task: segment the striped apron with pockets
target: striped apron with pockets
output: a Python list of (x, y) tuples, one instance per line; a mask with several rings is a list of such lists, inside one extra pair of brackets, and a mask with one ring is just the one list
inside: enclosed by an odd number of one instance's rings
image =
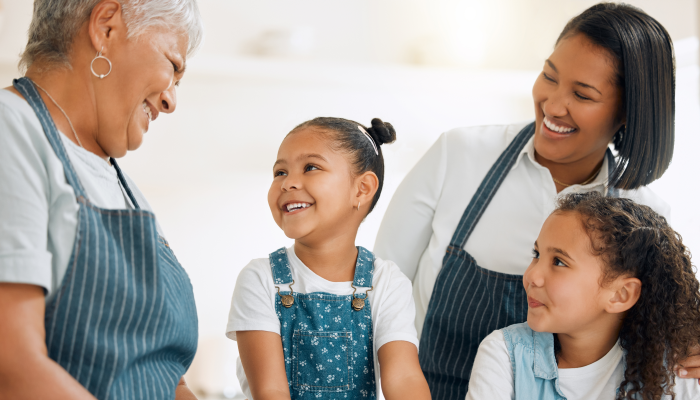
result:
[[(433, 399), (464, 399), (468, 390), (469, 377), (479, 344), (492, 331), (526, 321), (528, 308), (526, 294), (522, 283), (523, 276), (496, 272), (480, 267), (477, 262), (464, 248), (475, 226), (503, 181), (513, 166), (521, 151), (534, 133), (536, 126), (532, 123), (521, 130), (500, 156), (484, 178), (463, 214), (444, 256), (443, 265), (436, 279), (426, 315), (420, 342), (419, 362), (429, 385)], [(609, 149), (606, 154), (610, 172), (615, 160)], [(617, 190), (608, 187), (607, 196), (617, 196)]]
[(46, 343), (49, 357), (62, 367), (98, 399), (174, 399), (176, 386), (193, 360), (197, 345), (198, 324), (193, 292), (189, 278), (167, 243), (157, 232), (154, 214), (140, 208), (115, 160), (109, 159), (135, 209), (119, 210), (102, 209), (91, 204), (70, 161), (55, 125), (44, 103), (31, 80), (25, 77), (13, 81), (13, 85), (25, 98), (36, 114), (53, 149), (63, 166), (67, 181), (74, 190), (79, 207), (77, 232), (73, 250), (66, 273), (56, 293), (46, 306), (45, 317)]
[(365, 292), (351, 295), (336, 295), (322, 292), (306, 293), (293, 292), (293, 277), (286, 248), (282, 248), (271, 254), (269, 258), (274, 282), (279, 292), (275, 305), (280, 324), (280, 329), (291, 400), (302, 400), (325, 399), (329, 400), (360, 399), (374, 400), (377, 396), (374, 363), (374, 353), (371, 306), (367, 294), (372, 287), (375, 256), (363, 247), (358, 247), (358, 253), (352, 286)]

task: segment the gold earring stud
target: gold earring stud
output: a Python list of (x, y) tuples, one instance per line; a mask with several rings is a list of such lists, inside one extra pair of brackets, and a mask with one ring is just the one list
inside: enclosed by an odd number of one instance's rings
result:
[(360, 211), (360, 208), (361, 202), (358, 201), (357, 210), (358, 211)]

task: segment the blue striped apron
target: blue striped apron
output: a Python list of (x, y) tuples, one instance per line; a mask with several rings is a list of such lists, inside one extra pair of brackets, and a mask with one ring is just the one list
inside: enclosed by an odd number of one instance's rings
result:
[[(523, 285), (523, 276), (496, 272), (480, 267), (474, 258), (464, 250), (468, 239), (486, 208), (514, 164), (522, 150), (536, 129), (533, 122), (521, 130), (491, 168), (477, 190), (463, 214), (444, 256), (442, 268), (437, 277), (428, 307), (420, 341), (419, 361), (429, 385), (433, 399), (464, 399), (467, 393), (470, 374), (479, 344), (492, 331), (526, 321), (528, 308), (526, 294)], [(615, 160), (609, 149), (606, 154), (610, 173)], [(609, 187), (607, 196), (617, 196), (617, 190)]]
[[(376, 398), (376, 389), (371, 308), (367, 293), (372, 286), (375, 256), (363, 247), (359, 247), (353, 283), (356, 289), (364, 288), (364, 294), (346, 295), (335, 295), (321, 292), (309, 293), (299, 293), (286, 290), (288, 284), (292, 290), (293, 279), (286, 248), (281, 248), (269, 256), (274, 282), (279, 290), (275, 305), (280, 324), (286, 371), (291, 399), (296, 400), (329, 399), (362, 399), (372, 400)], [(294, 300), (291, 304), (283, 305), (284, 296), (291, 296)], [(358, 300), (363, 307), (353, 308)]]
[(55, 295), (46, 307), (45, 318), (46, 342), (49, 357), (60, 365), (98, 399), (174, 399), (176, 385), (191, 363), (196, 350), (198, 335), (198, 324), (192, 287), (189, 278), (165, 240), (157, 234), (154, 214), (140, 208), (115, 160), (110, 159), (135, 210), (109, 210), (99, 208), (90, 203), (67, 154), (55, 125), (40, 95), (29, 78), (21, 78), (12, 82), (35, 112), (54, 151), (62, 163), (67, 181), (73, 187), (79, 207), (77, 232), (74, 247), (65, 276)]

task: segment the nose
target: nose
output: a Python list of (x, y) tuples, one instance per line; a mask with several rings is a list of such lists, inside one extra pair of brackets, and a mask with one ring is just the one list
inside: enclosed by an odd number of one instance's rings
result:
[(523, 276), (523, 284), (526, 289), (529, 287), (542, 287), (544, 284), (544, 274), (542, 268), (538, 268), (538, 264), (534, 258), (530, 265), (525, 272)]
[(175, 86), (174, 84), (171, 84), (169, 88), (165, 91), (161, 93), (160, 98), (160, 112), (168, 113), (172, 113), (175, 111), (177, 104), (177, 98)]
[(283, 180), (282, 185), (282, 191), (288, 192), (289, 191), (293, 190), (297, 190), (301, 188), (301, 184), (295, 176), (291, 174), (290, 174)]
[(547, 115), (558, 117), (562, 117), (568, 114), (568, 110), (566, 100), (566, 96), (563, 95), (560, 90), (553, 90), (549, 95), (543, 104), (543, 112)]

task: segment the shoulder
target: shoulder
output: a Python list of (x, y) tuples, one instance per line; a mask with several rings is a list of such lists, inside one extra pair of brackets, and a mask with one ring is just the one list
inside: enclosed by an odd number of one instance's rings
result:
[(441, 136), (441, 140), (444, 140), (448, 149), (452, 150), (478, 152), (491, 149), (495, 151), (502, 151), (522, 129), (531, 122), (516, 123), (518, 124), (491, 125), (456, 128), (446, 132)]
[(514, 324), (500, 330), (502, 333), (504, 340), (504, 342), (512, 344), (516, 343), (520, 343), (532, 346), (534, 342), (534, 331), (528, 326), (527, 322), (523, 322), (525, 323)]
[(388, 284), (390, 286), (412, 286), (411, 282), (408, 278), (393, 261), (388, 260), (384, 260), (378, 257), (375, 257), (373, 283), (376, 286)]
[(269, 258), (258, 258), (250, 261), (240, 272), (237, 279), (237, 286), (240, 284), (263, 284), (272, 282), (272, 276)]
[(620, 190), (620, 197), (628, 198), (640, 204), (646, 205), (651, 208), (656, 212), (666, 218), (670, 224), (671, 210), (671, 206), (667, 203), (650, 188), (646, 186), (633, 190)]

